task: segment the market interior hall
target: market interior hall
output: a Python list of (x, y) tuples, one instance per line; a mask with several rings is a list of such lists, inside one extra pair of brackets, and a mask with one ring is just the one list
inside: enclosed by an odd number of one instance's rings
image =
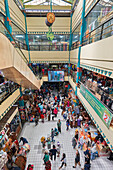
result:
[(113, 170), (113, 46), (113, 0), (0, 0), (0, 170), (70, 170), (74, 169), (79, 170)]

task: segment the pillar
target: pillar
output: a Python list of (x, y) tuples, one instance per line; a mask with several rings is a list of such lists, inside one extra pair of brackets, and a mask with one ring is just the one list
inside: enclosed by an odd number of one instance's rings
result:
[(72, 36), (73, 38), (72, 29), (72, 18), (73, 14), (72, 5), (71, 7), (71, 13), (70, 26), (70, 34), (69, 47), (69, 58), (68, 71), (68, 80), (69, 82), (70, 69), (70, 54), (72, 43)]
[(18, 90), (20, 90), (20, 94), (19, 107), (19, 113), (22, 125), (23, 126), (26, 120), (25, 110), (24, 103), (22, 89), (20, 85), (20, 89)]
[[(9, 9), (8, 0), (4, 0), (5, 8), (6, 15), (5, 18), (5, 25), (11, 35), (12, 35), (12, 28), (10, 14)], [(10, 41), (12, 42), (13, 41), (12, 37), (8, 34), (7, 36), (10, 37)]]
[(80, 39), (79, 49), (78, 54), (78, 58), (77, 71), (76, 85), (75, 90), (75, 94), (76, 100), (77, 102), (76, 103), (78, 102), (77, 93), (77, 89), (78, 83), (80, 79), (80, 74), (81, 70), (80, 65), (80, 58), (81, 52), (82, 40), (84, 32), (85, 20), (85, 6), (86, 0), (83, 0), (83, 6), (81, 20), (81, 26)]
[[(29, 43), (28, 34), (27, 29), (27, 25), (26, 14), (24, 6), (24, 4), (23, 5), (23, 12), (25, 20), (25, 39), (28, 51), (29, 57), (29, 64), (31, 64), (30, 52)], [(24, 1), (22, 2), (24, 3)]]

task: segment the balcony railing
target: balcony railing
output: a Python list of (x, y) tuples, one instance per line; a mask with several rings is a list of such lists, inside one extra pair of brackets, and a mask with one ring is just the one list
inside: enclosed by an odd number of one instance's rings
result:
[[(99, 26), (95, 29), (87, 34), (83, 37), (83, 41), (82, 46), (93, 43), (94, 42), (104, 39), (113, 35), (113, 15), (112, 18), (111, 18), (104, 23)], [(71, 49), (73, 50), (78, 48), (80, 43), (78, 40), (77, 42), (73, 43)]]
[(0, 85), (0, 104), (10, 96), (13, 92), (19, 88), (19, 85), (13, 82), (9, 81), (8, 81), (6, 82), (5, 82), (1, 84)]
[[(65, 44), (58, 45), (54, 44), (50, 45), (42, 45), (44, 44), (40, 45), (36, 44), (38, 45), (29, 45), (30, 51), (69, 51), (69, 45)], [(16, 44), (17, 43), (19, 48), (21, 49), (28, 50), (27, 45), (26, 44), (21, 42), (21, 41), (16, 40)]]
[(68, 51), (69, 50), (69, 46), (66, 44), (62, 45), (30, 45), (30, 51)]

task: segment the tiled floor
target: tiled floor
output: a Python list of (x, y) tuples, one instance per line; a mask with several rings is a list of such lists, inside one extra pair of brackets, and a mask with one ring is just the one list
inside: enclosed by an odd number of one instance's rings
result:
[[(62, 133), (58, 135), (60, 136), (55, 137), (55, 143), (57, 143), (59, 141), (61, 145), (61, 154), (59, 159), (58, 157), (56, 161), (52, 161), (52, 170), (58, 170), (60, 165), (61, 165), (60, 159), (63, 152), (66, 153), (67, 159), (67, 167), (62, 169), (70, 170), (74, 168), (71, 167), (74, 165), (75, 153), (76, 151), (72, 148), (71, 141), (74, 134), (75, 129), (70, 129), (67, 133), (66, 129), (66, 125), (65, 122), (61, 116), (60, 112), (58, 116), (58, 117), (54, 122), (52, 121), (48, 122), (47, 120), (44, 124), (40, 122), (39, 121), (39, 125), (35, 127), (34, 124), (35, 123), (26, 123), (22, 131), (21, 136), (23, 136), (27, 138), (30, 144), (31, 150), (28, 154), (27, 157), (27, 165), (29, 164), (33, 164), (34, 166), (34, 170), (44, 170), (43, 159), (42, 146), (41, 148), (40, 138), (43, 136), (47, 137), (50, 134), (51, 128), (55, 128), (57, 124), (57, 119), (60, 118), (61, 118), (62, 122)], [(92, 163), (91, 161), (91, 170), (113, 170), (113, 161), (109, 161), (106, 157), (98, 157), (100, 158), (96, 158)], [(81, 167), (83, 167), (84, 163), (84, 155), (82, 151), (80, 151), (81, 159)], [(78, 165), (76, 169), (79, 170), (81, 169)]]

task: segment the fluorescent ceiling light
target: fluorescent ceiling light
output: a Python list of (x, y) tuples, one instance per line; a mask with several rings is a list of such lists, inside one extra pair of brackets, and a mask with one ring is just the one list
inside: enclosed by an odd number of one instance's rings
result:
[(57, 42), (57, 40), (53, 40), (52, 42), (55, 43), (53, 42)]
[(16, 35), (15, 37), (19, 38), (23, 38), (23, 35)]
[(63, 36), (60, 36), (60, 38), (63, 38)]
[(41, 36), (37, 35), (35, 36), (38, 38)]
[(79, 37), (77, 36), (73, 37), (75, 38)]

